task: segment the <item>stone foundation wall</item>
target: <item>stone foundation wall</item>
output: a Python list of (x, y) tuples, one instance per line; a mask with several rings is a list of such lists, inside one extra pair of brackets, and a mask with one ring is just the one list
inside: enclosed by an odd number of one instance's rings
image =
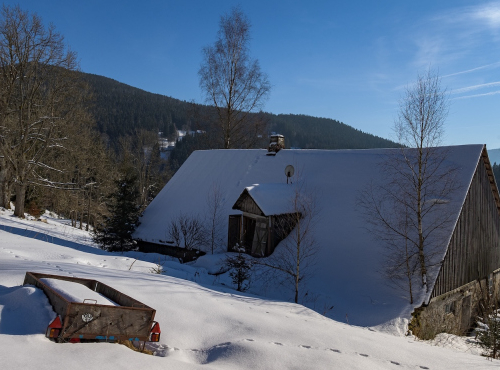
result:
[(432, 339), (438, 334), (444, 332), (457, 335), (464, 335), (470, 330), (476, 321), (477, 317), (482, 315), (485, 302), (487, 303), (490, 293), (496, 303), (500, 302), (500, 269), (495, 271), (486, 279), (472, 282), (454, 290), (433, 298), (431, 300), (428, 305), (415, 309), (410, 327), (414, 335), (422, 339)]

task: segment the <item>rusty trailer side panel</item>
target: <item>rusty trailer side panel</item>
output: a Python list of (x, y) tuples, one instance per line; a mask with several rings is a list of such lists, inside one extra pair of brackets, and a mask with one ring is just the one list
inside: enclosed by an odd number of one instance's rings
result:
[[(47, 296), (54, 310), (62, 318), (62, 329), (59, 338), (63, 340), (76, 339), (92, 339), (113, 341), (122, 340), (129, 340), (148, 341), (153, 324), (156, 311), (152, 308), (130, 297), (107, 285), (95, 280), (47, 274), (27, 272), (25, 277), (24, 284), (30, 284), (42, 289)], [(75, 302), (70, 302), (49, 286), (39, 280), (43, 278), (47, 278), (63, 280), (81, 284), (119, 304), (119, 306), (114, 306)]]

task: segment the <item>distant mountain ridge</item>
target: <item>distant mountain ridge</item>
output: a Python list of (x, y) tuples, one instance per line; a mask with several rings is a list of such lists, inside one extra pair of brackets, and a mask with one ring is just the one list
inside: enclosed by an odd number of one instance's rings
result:
[[(83, 78), (89, 85), (93, 94), (93, 103), (91, 107), (91, 112), (95, 118), (97, 125), (97, 129), (108, 137), (111, 143), (116, 142), (119, 137), (133, 134), (136, 130), (141, 129), (161, 131), (166, 138), (175, 136), (176, 129), (206, 129), (210, 124), (199, 117), (208, 117), (210, 108), (204, 105), (186, 102), (174, 98), (152, 93), (127, 85), (106, 77), (80, 72)], [(263, 113), (269, 124), (269, 132), (276, 132), (284, 135), (287, 147), (325, 149), (357, 149), (391, 147), (397, 146), (394, 142), (363, 132), (336, 120), (302, 115)], [(208, 149), (205, 144), (203, 149)]]
[(500, 164), (500, 148), (496, 149), (488, 149), (488, 155), (491, 163), (493, 164), (495, 163)]

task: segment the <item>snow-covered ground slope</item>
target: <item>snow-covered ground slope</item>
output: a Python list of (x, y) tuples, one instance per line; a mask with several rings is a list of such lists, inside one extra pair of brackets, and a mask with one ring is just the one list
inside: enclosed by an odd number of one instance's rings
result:
[[(168, 224), (181, 213), (189, 215), (207, 215), (206, 204), (214, 186), (219, 187), (225, 199), (223, 230), (227, 233), (228, 215), (242, 213), (231, 208), (245, 188), (257, 184), (268, 186), (272, 184), (286, 184), (285, 168), (289, 165), (294, 165), (295, 173), (289, 180), (295, 183), (299, 182), (316, 200), (316, 211), (314, 237), (318, 245), (317, 262), (314, 271), (300, 295), (308, 292), (307, 298), (300, 297), (301, 302), (321, 313), (324, 307), (334, 307), (327, 314), (336, 320), (364, 326), (380, 325), (402, 316), (408, 317), (412, 308), (401, 290), (388, 286), (387, 281), (382, 275), (386, 251), (383, 246), (376, 243), (368, 230), (358, 203), (361, 192), (369, 183), (382, 181), (383, 175), (380, 165), (390, 155), (399, 154), (399, 149), (371, 149), (367, 150), (282, 150), (274, 156), (267, 156), (266, 150), (215, 150), (194, 152), (146, 209), (134, 236), (147, 241), (157, 242), (168, 239)], [(444, 166), (457, 167), (456, 180), (459, 188), (448, 201), (440, 206), (456, 221), (484, 145), (465, 145), (439, 148), (437, 154), (446, 155)], [(454, 225), (453, 221), (443, 233), (442, 248), (433, 265), (437, 266), (445, 254), (445, 250)], [(265, 293), (272, 298), (290, 299), (293, 295), (288, 292), (278, 291)], [(431, 289), (437, 271), (429, 271)], [(419, 297), (414, 293), (416, 305), (420, 305), (424, 297)]]
[[(47, 370), (60, 367), (74, 370), (103, 369), (302, 369), (455, 369), (498, 369), (500, 362), (487, 360), (477, 355), (434, 346), (406, 337), (395, 336), (365, 328), (351, 326), (328, 319), (302, 306), (238, 293), (230, 289), (207, 284), (214, 279), (207, 275), (204, 270), (167, 261), (164, 265), (167, 275), (154, 274), (149, 271), (157, 265), (138, 258), (154, 261), (160, 256), (137, 253), (107, 253), (93, 247), (87, 233), (71, 228), (50, 217), (47, 224), (38, 221), (18, 220), (6, 211), (0, 211), (0, 369), (30, 369)], [(121, 345), (104, 343), (82, 344), (57, 344), (46, 339), (43, 333), (54, 314), (44, 294), (32, 286), (22, 286), (26, 271), (30, 271), (97, 279), (156, 309), (162, 332), (160, 343), (149, 344), (148, 348), (155, 351), (156, 356), (137, 353)]]

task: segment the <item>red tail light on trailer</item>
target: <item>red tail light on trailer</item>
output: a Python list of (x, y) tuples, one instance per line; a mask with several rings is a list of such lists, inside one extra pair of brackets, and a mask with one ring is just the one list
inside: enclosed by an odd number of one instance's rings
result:
[(161, 333), (160, 326), (158, 322), (155, 322), (151, 330), (150, 338), (149, 341), (152, 342), (159, 342)]
[(61, 331), (62, 327), (60, 316), (57, 316), (49, 325), (47, 328), (46, 333), (46, 337), (49, 338), (57, 338), (59, 335)]

